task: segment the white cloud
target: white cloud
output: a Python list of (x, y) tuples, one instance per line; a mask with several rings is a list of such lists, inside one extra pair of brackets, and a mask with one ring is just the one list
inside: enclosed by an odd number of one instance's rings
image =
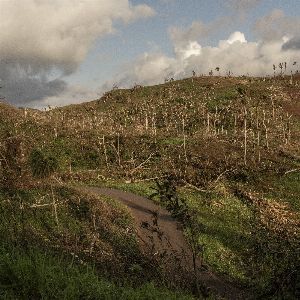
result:
[(187, 44), (180, 47), (175, 47), (175, 52), (178, 57), (181, 57), (181, 59), (186, 59), (194, 55), (198, 56), (199, 54), (200, 56), (202, 48), (201, 45), (196, 41), (189, 41)]
[(288, 67), (287, 72), (293, 69), (292, 65), (294, 61), (300, 61), (300, 49), (295, 47), (299, 43), (293, 43), (294, 46), (290, 49), (282, 47), (288, 43), (287, 37), (283, 37), (276, 40), (266, 41), (250, 42), (246, 40), (245, 35), (241, 32), (237, 31), (232, 33), (226, 40), (221, 40), (217, 46), (201, 46), (199, 42), (195, 40), (188, 40), (184, 43), (177, 43), (177, 39), (173, 43), (174, 51), (175, 55), (173, 57), (160, 53), (145, 54), (134, 62), (134, 66), (128, 69), (117, 78), (117, 83), (122, 87), (127, 87), (135, 83), (147, 85), (162, 83), (166, 77), (181, 78), (187, 76), (191, 76), (193, 69), (198, 74), (204, 74), (208, 75), (209, 71), (219, 67), (223, 76), (229, 71), (235, 75), (244, 75), (261, 76), (273, 74), (272, 64), (278, 65), (281, 62), (287, 62)]
[(42, 109), (49, 106), (54, 107), (65, 106), (65, 105), (82, 103), (84, 101), (91, 101), (99, 98), (105, 91), (104, 89), (94, 90), (81, 85), (72, 85), (69, 86), (57, 95), (50, 95), (40, 100), (34, 101), (28, 101), (27, 105), (38, 109)]
[(146, 5), (132, 6), (128, 0), (21, 0), (11, 0), (7, 1), (0, 1), (0, 59), (0, 77), (3, 81), (7, 91), (13, 101), (23, 101), (13, 90), (7, 90), (8, 82), (14, 82), (18, 91), (18, 83), (22, 81), (22, 97), (27, 98), (32, 94), (28, 88), (29, 95), (26, 95), (26, 81), (30, 79), (31, 83), (38, 83), (40, 90), (39, 97), (45, 92), (45, 96), (49, 95), (42, 87), (41, 83), (48, 83), (52, 80), (48, 79), (49, 72), (53, 71), (64, 76), (70, 74), (76, 70), (79, 65), (85, 58), (94, 41), (106, 34), (114, 32), (114, 22), (119, 21), (126, 23), (134, 21), (139, 18), (149, 17), (155, 15), (153, 9)]
[(154, 12), (151, 8), (145, 5), (141, 5), (133, 7), (125, 0), (54, 0), (50, 1), (46, 0), (11, 0), (9, 1), (0, 1), (0, 41), (1, 45), (0, 52), (1, 57), (8, 60), (12, 60), (16, 59), (31, 66), (33, 70), (48, 67), (50, 68), (54, 66), (67, 72), (72, 72), (85, 57), (91, 45), (95, 40), (103, 35), (114, 31), (113, 21), (118, 19), (127, 22), (143, 17), (151, 16)]
[(123, 68), (123, 73), (122, 71), (112, 80), (106, 82), (104, 89), (110, 89), (115, 83), (120, 87), (127, 87), (132, 85), (136, 83), (146, 85), (150, 85), (158, 83), (163, 81), (166, 75), (172, 75), (183, 70), (183, 65), (182, 68), (177, 67), (177, 71), (173, 69), (173, 65), (177, 63), (177, 60), (174, 58), (168, 57), (161, 53), (154, 53), (152, 54), (146, 53), (138, 58), (134, 65), (129, 64)]
[(245, 38), (245, 35), (242, 33), (238, 31), (237, 31), (233, 33), (229, 36), (229, 37), (227, 41), (230, 44), (232, 44), (236, 42), (244, 43), (248, 43), (247, 42)]

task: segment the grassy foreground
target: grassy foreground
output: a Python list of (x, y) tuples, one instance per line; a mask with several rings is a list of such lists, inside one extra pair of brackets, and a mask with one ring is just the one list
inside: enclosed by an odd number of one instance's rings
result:
[[(295, 277), (292, 286), (286, 288), (284, 299), (294, 299), (294, 295), (289, 295), (289, 289), (299, 289), (299, 283), (297, 277), (297, 266), (299, 262), (299, 198), (295, 199), (295, 195), (300, 195), (299, 175), (289, 174), (283, 177), (269, 179), (272, 183), (266, 191), (266, 185), (259, 185), (260, 180), (268, 180), (262, 177), (255, 182), (245, 184), (242, 188), (251, 191), (255, 184), (255, 190), (263, 200), (263, 204), (249, 204), (240, 196), (234, 193), (232, 183), (225, 180), (218, 182), (210, 191), (200, 191), (190, 186), (183, 186), (178, 189), (179, 198), (186, 200), (190, 211), (194, 214), (198, 229), (197, 243), (203, 250), (201, 254), (206, 264), (215, 271), (225, 275), (253, 290), (254, 298), (259, 297), (263, 299), (278, 299), (272, 295), (273, 279), (281, 272), (285, 273), (287, 271)], [(129, 183), (112, 182), (101, 184), (139, 194), (148, 197), (153, 194), (156, 184), (152, 182)], [(156, 196), (155, 201), (160, 202)], [(190, 236), (187, 229), (186, 234)]]
[(5, 192), (0, 193), (0, 299), (163, 299), (194, 299), (179, 292), (170, 292), (164, 286), (158, 287), (156, 282), (151, 282), (150, 274), (143, 274), (143, 267), (145, 263), (138, 249), (130, 217), (127, 211), (114, 200), (107, 198), (98, 198), (67, 187), (57, 187), (54, 192), (56, 211), (52, 201), (51, 189), (47, 186), (33, 189), (29, 191), (21, 190), (17, 191), (13, 194)]
[(137, 299), (193, 299), (193, 297), (184, 295), (180, 293), (171, 292), (165, 289), (155, 287), (152, 283), (145, 284), (135, 287), (128, 285), (119, 285), (102, 277), (95, 269), (90, 266), (85, 266), (79, 265), (70, 260), (65, 257), (42, 252), (38, 249), (31, 248), (28, 252), (24, 253), (24, 249), (13, 248), (9, 247), (9, 250), (1, 245), (0, 252), (0, 298), (3, 299), (102, 299)]

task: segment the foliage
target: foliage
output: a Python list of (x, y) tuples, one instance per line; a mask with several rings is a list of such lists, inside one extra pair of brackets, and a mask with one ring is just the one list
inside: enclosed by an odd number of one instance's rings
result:
[[(296, 257), (289, 252), (297, 253), (296, 240), (286, 237), (287, 227), (293, 223), (293, 213), (299, 211), (299, 147), (300, 136), (299, 77), (295, 76), (291, 85), (288, 77), (260, 78), (241, 77), (231, 78), (195, 76), (181, 81), (172, 81), (152, 87), (136, 87), (127, 90), (115, 89), (96, 101), (45, 111), (17, 109), (0, 103), (0, 153), (2, 186), (10, 187), (12, 193), (24, 182), (25, 162), (29, 161), (34, 176), (44, 179), (43, 184), (50, 183), (50, 177), (55, 171), (60, 180), (114, 185), (116, 181), (138, 182), (125, 188), (143, 192), (143, 184), (157, 178), (156, 192), (177, 218), (186, 223), (186, 232), (195, 239), (200, 249), (204, 243), (203, 258), (214, 270), (230, 275), (241, 282), (255, 286), (262, 296), (274, 296), (274, 287), (279, 286), (283, 297), (290, 297), (293, 283), (293, 274), (297, 274)], [(81, 254), (92, 242), (93, 232), (93, 213), (102, 211), (94, 205), (68, 192), (61, 203), (56, 193), (60, 226), (54, 226), (53, 211), (54, 200), (46, 209), (32, 209), (29, 220), (26, 207), (24, 232), (31, 234), (32, 224), (35, 229), (35, 243), (39, 235), (47, 236), (51, 231), (51, 243), (68, 252), (75, 245), (80, 245)], [(118, 253), (127, 252), (130, 239), (124, 241), (122, 234), (110, 236), (116, 227), (106, 226), (99, 227), (98, 253), (106, 249), (100, 241), (105, 240)], [(269, 203), (258, 213), (239, 196), (231, 192), (241, 184), (246, 191), (254, 190)], [(271, 207), (273, 203), (284, 204), (287, 217), (284, 225), (279, 221), (282, 211), (277, 207), (270, 213), (266, 207)], [(37, 196), (31, 195), (24, 200), (20, 192), (11, 199), (20, 206)], [(286, 229), (285, 233), (274, 229), (274, 221)], [(176, 178), (163, 180), (166, 173), (176, 174)], [(15, 231), (22, 229), (22, 221), (17, 224)], [(60, 228), (68, 233), (61, 238)], [(195, 231), (188, 230), (189, 224), (193, 224)], [(125, 221), (121, 218), (116, 218), (120, 225)], [(186, 187), (178, 187), (178, 182), (186, 184)], [(44, 210), (46, 215), (40, 216), (39, 210)], [(294, 270), (290, 275), (285, 266)], [(290, 249), (282, 259), (284, 249)], [(23, 236), (14, 236), (14, 242)], [(244, 159), (245, 151), (247, 156), (247, 166)], [(63, 240), (69, 243), (62, 248)], [(17, 209), (18, 217), (23, 214)], [(149, 196), (149, 183), (146, 191)], [(34, 201), (29, 205), (38, 205)], [(76, 240), (82, 234), (82, 240)]]
[(0, 165), (1, 183), (2, 187), (6, 189), (13, 189), (17, 187), (21, 179), (22, 173), (22, 168), (23, 166), (21, 160), (21, 147), (22, 139), (14, 134), (7, 128), (2, 135), (3, 143), (2, 152), (0, 149), (2, 155)]
[(41, 150), (35, 149), (31, 151), (30, 158), (30, 165), (32, 172), (33, 176), (39, 178), (45, 178), (51, 176), (58, 168), (58, 162), (56, 158), (50, 155), (46, 156)]
[(244, 192), (240, 190), (237, 193), (247, 204), (253, 210), (252, 231), (253, 243), (250, 252), (249, 262), (252, 268), (256, 285), (256, 289), (260, 289), (261, 296), (265, 299), (298, 299), (300, 295), (300, 230), (300, 214), (289, 210), (287, 205), (264, 199), (254, 193)]
[(177, 219), (183, 223), (187, 223), (190, 219), (191, 216), (188, 213), (188, 208), (184, 199), (180, 198), (179, 197), (176, 190), (176, 177), (170, 175), (166, 177), (161, 181), (156, 180), (156, 188), (152, 188), (156, 191), (149, 198), (159, 197), (160, 203), (164, 205), (167, 209), (167, 210), (171, 212), (172, 216)]
[(198, 294), (204, 296), (204, 297), (208, 295), (207, 288), (203, 284), (199, 285), (199, 280), (197, 276), (197, 271), (196, 260), (200, 261), (200, 257), (199, 257), (202, 253), (203, 245), (199, 243), (196, 237), (196, 234), (199, 234), (199, 226), (195, 221), (194, 214), (188, 206), (186, 201), (178, 195), (176, 186), (177, 182), (175, 175), (168, 175), (160, 182), (156, 179), (156, 188), (154, 188), (155, 192), (150, 196), (151, 198), (158, 197), (161, 204), (165, 206), (169, 212), (171, 212), (172, 216), (182, 223), (188, 233), (188, 239), (190, 246), (192, 254), (192, 258), (194, 271), (194, 283)]
[[(122, 297), (126, 299), (148, 299), (152, 293), (154, 300), (164, 296), (179, 299), (192, 299), (184, 294), (166, 291), (158, 278), (152, 275), (156, 273), (150, 263), (139, 251), (136, 240), (132, 220), (128, 213), (117, 201), (104, 197), (99, 198), (89, 194), (65, 187), (54, 187), (59, 223), (59, 227), (56, 226), (51, 199), (50, 189), (17, 190), (14, 195), (0, 191), (0, 298), (8, 299), (12, 298), (77, 299), (85, 298), (90, 299), (118, 299)], [(156, 287), (152, 281), (161, 287)]]
[(32, 248), (27, 254), (22, 249), (16, 248), (9, 249), (0, 245), (0, 298), (3, 299), (102, 299), (126, 299), (130, 300), (151, 299), (180, 299), (184, 300), (193, 299), (192, 297), (180, 293), (172, 292), (162, 288), (158, 288), (152, 283), (143, 284), (139, 286), (133, 287), (128, 284), (121, 285), (99, 276), (95, 268), (72, 261), (71, 259), (62, 255), (57, 255), (46, 253), (36, 248)]

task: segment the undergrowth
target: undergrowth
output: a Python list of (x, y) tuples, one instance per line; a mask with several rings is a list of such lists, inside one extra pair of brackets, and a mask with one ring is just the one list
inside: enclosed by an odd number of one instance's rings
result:
[(64, 255), (56, 255), (45, 252), (33, 247), (24, 253), (24, 249), (16, 247), (7, 247), (0, 245), (0, 298), (3, 299), (93, 299), (105, 299), (109, 300), (126, 299), (130, 300), (151, 299), (194, 299), (190, 296), (186, 296), (180, 293), (172, 292), (162, 288), (158, 288), (151, 282), (138, 286), (122, 285), (108, 280), (101, 276), (93, 266), (79, 264)]
[[(53, 201), (50, 187), (44, 186), (29, 190), (18, 190), (0, 193), (0, 299), (162, 299), (193, 299), (182, 292), (170, 292), (164, 285), (160, 284), (153, 266), (140, 252), (137, 243), (131, 217), (123, 206), (116, 201), (107, 197), (100, 198), (77, 189), (60, 186), (54, 187), (55, 204)], [(56, 221), (54, 205), (56, 206), (58, 224)]]

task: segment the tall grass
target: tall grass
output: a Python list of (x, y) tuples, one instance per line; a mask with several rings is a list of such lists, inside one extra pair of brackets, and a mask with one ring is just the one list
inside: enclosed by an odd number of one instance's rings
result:
[(2, 245), (0, 247), (0, 298), (5, 299), (97, 299), (184, 299), (188, 300), (193, 298), (182, 294), (156, 288), (153, 283), (149, 283), (136, 287), (119, 285), (111, 282), (101, 277), (97, 274), (96, 270), (89, 266), (80, 265), (76, 264), (62, 255), (51, 255), (34, 247), (25, 253), (23, 249), (16, 247), (9, 247)]

